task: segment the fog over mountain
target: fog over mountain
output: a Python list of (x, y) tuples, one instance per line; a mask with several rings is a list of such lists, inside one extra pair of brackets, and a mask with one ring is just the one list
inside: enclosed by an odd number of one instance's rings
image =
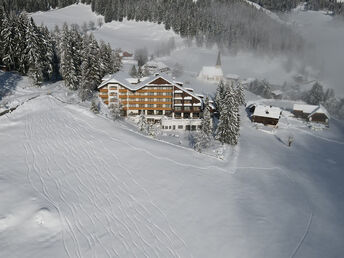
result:
[(336, 95), (344, 96), (344, 53), (343, 49), (344, 45), (344, 20), (327, 15), (323, 12), (306, 11), (306, 12), (295, 10), (288, 14), (288, 21), (294, 24), (296, 28), (310, 45), (305, 51), (305, 61), (310, 64), (314, 68), (319, 71), (316, 77), (325, 83), (327, 87), (334, 88), (336, 92)]

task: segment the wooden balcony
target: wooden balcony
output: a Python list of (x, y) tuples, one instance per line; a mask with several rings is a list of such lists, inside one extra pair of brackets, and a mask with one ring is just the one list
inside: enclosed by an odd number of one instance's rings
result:
[(107, 94), (108, 90), (107, 88), (102, 88), (98, 91), (102, 92), (106, 92)]
[(122, 101), (121, 103), (125, 105), (126, 104), (167, 104), (172, 105), (172, 102), (168, 102), (156, 101)]
[(170, 111), (173, 109), (171, 108), (167, 108), (159, 107), (155, 108), (151, 107), (124, 107), (123, 110), (166, 110)]

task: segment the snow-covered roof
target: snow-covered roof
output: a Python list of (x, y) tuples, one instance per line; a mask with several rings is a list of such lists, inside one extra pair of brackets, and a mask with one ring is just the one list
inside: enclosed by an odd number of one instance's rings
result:
[(308, 117), (310, 117), (314, 114), (325, 114), (329, 119), (330, 117), (330, 116), (326, 109), (321, 105), (319, 105), (316, 109), (311, 112)]
[(271, 106), (257, 105), (255, 108), (254, 112), (252, 115), (252, 116), (256, 116), (269, 118), (273, 118), (278, 119), (280, 118), (281, 110), (280, 108)]
[(284, 93), (280, 90), (273, 90), (272, 93), (276, 95), (281, 95)]
[(310, 117), (316, 113), (319, 114), (325, 114), (329, 119), (330, 117), (330, 116), (327, 110), (321, 105), (317, 105), (299, 104), (294, 104), (293, 109), (295, 111), (301, 111), (306, 114), (308, 114), (308, 117)]
[(294, 104), (293, 106), (293, 110), (301, 111), (307, 114), (309, 114), (313, 112), (313, 111), (319, 107), (318, 105), (314, 105), (302, 104)]
[(239, 80), (240, 78), (240, 76), (236, 74), (227, 74), (226, 77), (226, 79)]
[(223, 76), (223, 72), (221, 67), (217, 66), (204, 66), (201, 71), (199, 75), (200, 77), (203, 76), (207, 76), (211, 77), (218, 76)]
[[(161, 78), (165, 80), (170, 84), (174, 86), (180, 90), (186, 92), (192, 96), (200, 101), (201, 101), (201, 98), (197, 96), (194, 92), (188, 91), (181, 86), (177, 84), (176, 83), (172, 77), (167, 74), (160, 75), (152, 75), (148, 77), (142, 77), (139, 82), (137, 78), (128, 78), (128, 74), (125, 72), (121, 71), (114, 74), (108, 79), (103, 81), (98, 87), (98, 89), (99, 89), (103, 87), (110, 83), (117, 83), (126, 88), (132, 91), (136, 91), (144, 87), (159, 78)], [(165, 85), (161, 85), (162, 87)]]

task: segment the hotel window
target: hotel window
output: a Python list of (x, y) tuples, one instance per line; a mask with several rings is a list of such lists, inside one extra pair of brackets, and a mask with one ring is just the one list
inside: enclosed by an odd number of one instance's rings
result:
[(184, 100), (184, 104), (191, 104), (193, 102), (190, 100)]
[(164, 106), (161, 104), (157, 104), (156, 107), (158, 108), (162, 108)]
[(196, 106), (194, 106), (193, 109), (195, 111), (200, 111), (200, 107)]
[(175, 104), (182, 104), (182, 100), (175, 100)]
[(147, 104), (147, 107), (154, 107), (154, 104)]
[(145, 107), (145, 104), (139, 104), (139, 107)]
[(145, 101), (145, 99), (143, 98), (139, 98), (139, 101)]
[(172, 93), (170, 92), (166, 92), (162, 95), (171, 96), (172, 96)]
[(190, 111), (191, 109), (192, 108), (187, 106), (185, 107), (184, 108), (185, 111)]
[(136, 104), (130, 104), (129, 107), (136, 107)]
[(153, 92), (148, 92), (149, 97), (150, 96), (154, 96), (156, 94)]
[(178, 129), (183, 129), (183, 125), (178, 125)]
[(176, 93), (175, 96), (177, 98), (184, 96), (180, 93)]
[(171, 108), (172, 106), (173, 105), (167, 104), (163, 105), (167, 108)]
[(177, 111), (181, 111), (182, 109), (182, 107), (175, 107), (176, 112)]

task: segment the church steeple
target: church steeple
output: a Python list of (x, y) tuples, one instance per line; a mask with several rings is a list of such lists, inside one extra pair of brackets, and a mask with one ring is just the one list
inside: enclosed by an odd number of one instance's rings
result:
[(216, 64), (217, 67), (221, 67), (222, 63), (221, 65), (221, 55), (219, 50)]

